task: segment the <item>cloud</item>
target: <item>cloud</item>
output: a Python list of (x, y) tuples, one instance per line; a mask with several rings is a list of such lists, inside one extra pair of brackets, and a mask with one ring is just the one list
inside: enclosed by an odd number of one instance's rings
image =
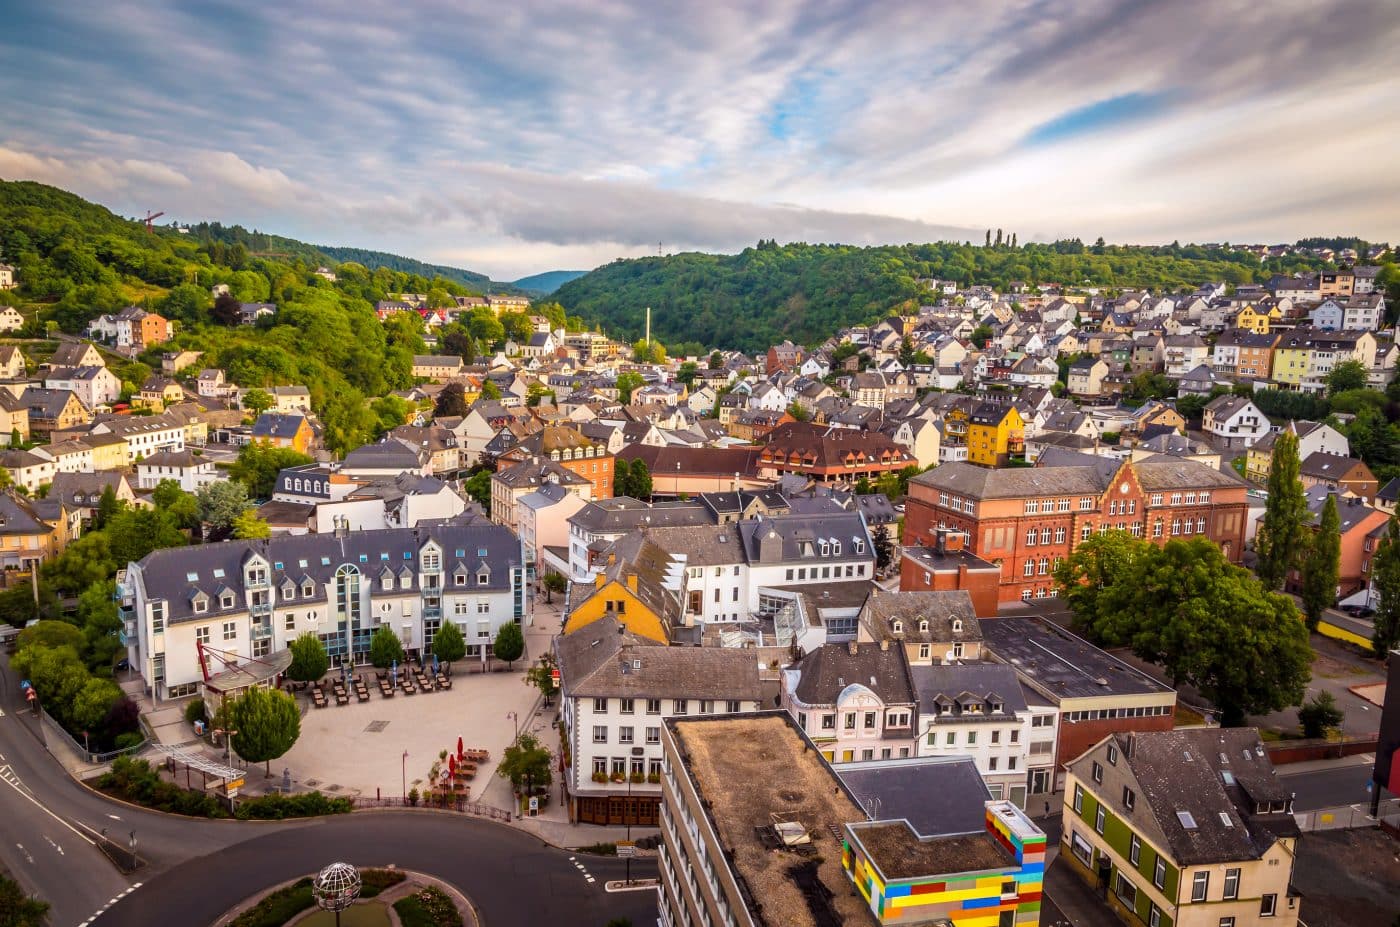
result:
[(1342, 230), (1381, 240), (1393, 231), (1396, 184), (1386, 158), (1400, 127), (1400, 74), (1390, 62), (1400, 31), (1400, 7), (1385, 0), (1279, 0), (1264, 17), (1247, 0), (992, 0), (976, 4), (716, 0), (700, 6), (597, 0), (464, 4), (443, 0), (343, 4), (337, 0), (193, 6), (170, 0), (17, 5), (0, 36), (0, 78), (9, 89), (0, 173), (65, 185), (130, 213), (158, 207), (182, 218), (240, 222), (320, 241), (487, 262), (476, 269), (519, 276), (567, 256), (573, 264), (666, 248), (737, 249), (762, 237), (866, 242), (978, 236), (986, 226), (1128, 240), (1251, 237), (1274, 241)]

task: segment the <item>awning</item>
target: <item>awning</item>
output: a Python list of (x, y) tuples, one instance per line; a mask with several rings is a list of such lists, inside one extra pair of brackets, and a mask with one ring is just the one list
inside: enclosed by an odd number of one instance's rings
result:
[(292, 658), (289, 649), (283, 649), (264, 657), (255, 659), (212, 676), (205, 684), (206, 690), (223, 695), (265, 683), (287, 670), (290, 666)]

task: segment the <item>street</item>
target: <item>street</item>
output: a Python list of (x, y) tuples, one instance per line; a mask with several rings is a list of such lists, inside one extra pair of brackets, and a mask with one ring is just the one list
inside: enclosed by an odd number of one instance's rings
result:
[(1276, 767), (1283, 784), (1295, 793), (1294, 811), (1301, 812), (1352, 804), (1362, 804), (1370, 802), (1370, 792), (1366, 789), (1373, 771), (1373, 757), (1365, 756), (1366, 762), (1354, 762), (1364, 757), (1351, 758), (1353, 762), (1339, 761), (1336, 766), (1291, 774), (1287, 765)]

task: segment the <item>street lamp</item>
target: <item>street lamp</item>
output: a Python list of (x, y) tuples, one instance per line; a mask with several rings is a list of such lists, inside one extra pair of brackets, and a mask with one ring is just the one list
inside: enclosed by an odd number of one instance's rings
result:
[(406, 781), (406, 761), (409, 755), (408, 751), (405, 749), (402, 754), (401, 770), (402, 776), (402, 789), (403, 787), (402, 795), (404, 803), (407, 803), (406, 794), (407, 796)]
[(234, 736), (239, 733), (237, 730), (215, 729), (211, 732), (216, 735), (221, 735), (225, 736), (225, 745), (226, 749), (225, 756), (226, 764), (230, 761), (231, 749), (231, 741)]
[(517, 712), (511, 711), (507, 713), (507, 718), (514, 721), (514, 730), (515, 738), (514, 742), (519, 740), (520, 733), (519, 728), (519, 718)]

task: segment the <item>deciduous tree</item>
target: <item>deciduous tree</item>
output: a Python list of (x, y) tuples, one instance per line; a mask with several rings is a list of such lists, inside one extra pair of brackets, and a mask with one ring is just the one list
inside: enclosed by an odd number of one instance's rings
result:
[(324, 676), (329, 667), (329, 659), (324, 646), (317, 636), (309, 632), (303, 632), (290, 643), (291, 663), (287, 672), (288, 677), (296, 681), (313, 682)]
[(522, 656), (524, 651), (524, 639), (520, 626), (513, 621), (509, 621), (500, 627), (493, 642), (492, 652), (494, 657), (506, 661), (509, 667), (514, 661)]
[(552, 758), (550, 752), (530, 733), (522, 733), (516, 741), (504, 750), (496, 774), (509, 780), (517, 792), (528, 792), (536, 788), (549, 786), (552, 781)]
[(231, 704), (230, 721), (237, 733), (232, 740), (233, 749), (247, 762), (265, 762), (265, 774), (270, 776), (270, 761), (286, 754), (297, 741), (300, 731), (300, 713), (294, 697), (277, 689), (255, 686), (248, 689)]
[(395, 661), (402, 662), (404, 658), (404, 649), (398, 636), (387, 626), (382, 625), (374, 632), (370, 642), (370, 660), (374, 666), (381, 669), (390, 667)]
[(1290, 572), (1299, 566), (1301, 556), (1306, 548), (1309, 516), (1304, 489), (1299, 476), (1300, 466), (1297, 435), (1290, 430), (1285, 430), (1276, 437), (1272, 455), (1265, 511), (1258, 529), (1255, 542), (1257, 556), (1256, 573), (1267, 589), (1274, 591), (1281, 589)]
[(432, 653), (440, 660), (449, 664), (463, 658), (466, 652), (466, 644), (462, 633), (458, 625), (450, 621), (444, 621), (433, 637)]
[(1373, 625), (1372, 648), (1375, 656), (1383, 658), (1393, 649), (1400, 645), (1400, 515), (1392, 515), (1386, 533), (1373, 560), (1372, 576), (1377, 595)]

